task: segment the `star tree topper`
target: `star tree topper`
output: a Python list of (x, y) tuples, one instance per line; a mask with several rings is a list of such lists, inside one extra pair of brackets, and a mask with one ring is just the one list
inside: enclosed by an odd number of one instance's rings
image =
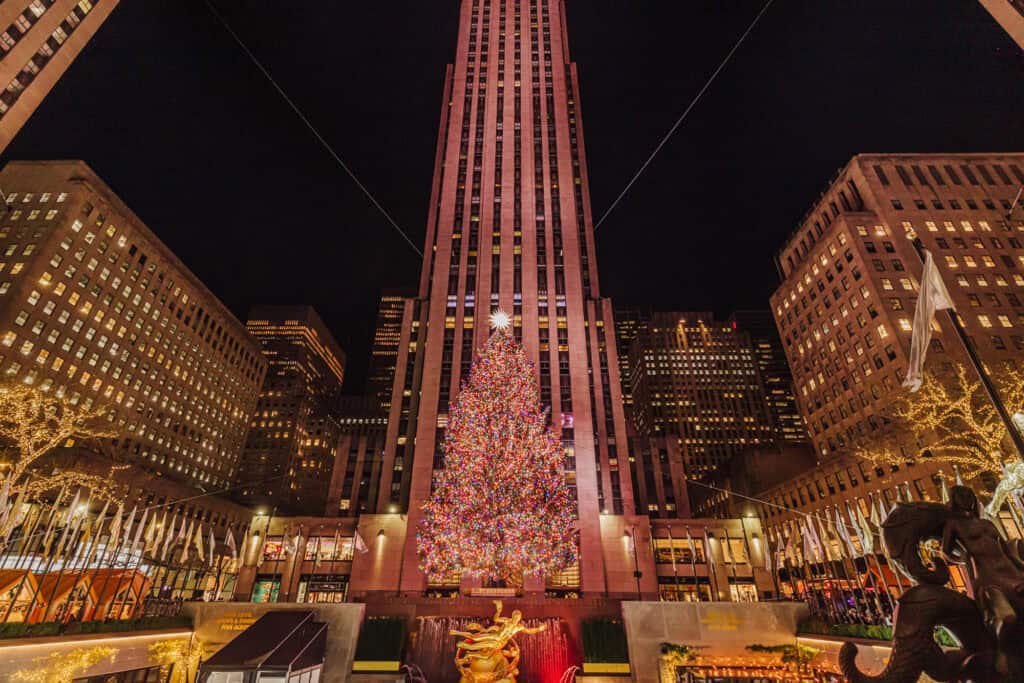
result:
[(495, 309), (490, 315), (489, 319), (490, 327), (495, 330), (507, 330), (511, 323), (511, 319), (507, 312), (500, 309)]

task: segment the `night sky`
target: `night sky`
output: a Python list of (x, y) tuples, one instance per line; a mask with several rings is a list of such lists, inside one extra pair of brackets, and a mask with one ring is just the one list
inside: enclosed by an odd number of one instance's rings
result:
[[(764, 307), (777, 281), (772, 256), (838, 168), (857, 152), (945, 152), (1022, 151), (1024, 140), (1024, 55), (977, 2), (923, 0), (776, 0), (699, 105), (598, 233), (602, 291), (617, 303), (727, 313), (735, 308)], [(361, 389), (379, 289), (416, 285), (420, 259), (343, 173), (199, 0), (124, 0), (0, 159), (85, 159), (202, 280), (242, 319), (252, 303), (313, 303), (349, 354), (349, 392)], [(262, 0), (218, 0), (222, 13), (333, 146), (418, 245), (422, 245), (445, 66), (454, 54), (458, 0), (389, 0), (315, 3)], [(761, 0), (568, 0), (570, 46), (581, 71), (582, 109), (595, 218), (601, 215), (686, 106), (763, 4)]]

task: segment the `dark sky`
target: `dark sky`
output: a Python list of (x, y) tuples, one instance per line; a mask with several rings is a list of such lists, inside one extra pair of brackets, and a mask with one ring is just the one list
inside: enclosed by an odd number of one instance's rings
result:
[[(975, 0), (777, 0), (669, 144), (597, 234), (603, 290), (618, 303), (726, 312), (740, 307), (764, 307), (777, 279), (771, 257), (835, 171), (857, 152), (1020, 151), (1024, 146), (1024, 55)], [(199, 0), (124, 0), (1, 159), (84, 158), (180, 257), (243, 319), (250, 303), (313, 303), (349, 354), (350, 391), (362, 384), (377, 297), (381, 288), (416, 284), (420, 260), (345, 176)], [(273, 0), (219, 0), (218, 4), (238, 33), (416, 243), (422, 245), (444, 70), (454, 51), (458, 0), (388, 0), (314, 3)], [(570, 44), (582, 76), (582, 108), (595, 217), (602, 214), (762, 6), (762, 0), (568, 0)]]

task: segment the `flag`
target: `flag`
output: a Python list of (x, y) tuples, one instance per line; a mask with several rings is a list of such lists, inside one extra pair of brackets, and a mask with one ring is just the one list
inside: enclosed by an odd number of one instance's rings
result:
[[(184, 545), (180, 561), (181, 565), (187, 563), (188, 557), (189, 547), (192, 541), (192, 533), (194, 526), (194, 520), (189, 520), (188, 529), (184, 535)], [(182, 526), (183, 530), (185, 527), (185, 521), (183, 518)]]
[(209, 534), (208, 538), (209, 542), (209, 566), (213, 567), (214, 561), (215, 541), (212, 524), (209, 529)]
[(235, 539), (230, 528), (228, 528), (226, 532), (225, 541), (226, 546), (231, 553), (232, 559), (233, 561), (237, 561), (238, 557), (238, 551)]
[(697, 554), (695, 549), (695, 545), (691, 535), (689, 527), (686, 527), (687, 543), (688, 549), (690, 553), (691, 558), (691, 562), (697, 562)]
[(331, 560), (334, 561), (341, 559), (340, 552), (339, 543), (339, 539), (340, 527), (336, 526), (333, 543), (334, 542)]
[(117, 511), (111, 521), (110, 534), (105, 548), (103, 557), (105, 558), (108, 551), (112, 551), (116, 548), (124, 522), (124, 512), (123, 503), (119, 503)]
[(940, 474), (941, 484), (940, 488), (940, 492), (941, 502), (944, 504), (948, 504), (950, 500), (950, 495), (947, 483), (945, 476)]
[(815, 532), (818, 536), (822, 547), (824, 559), (827, 561), (833, 561), (835, 558), (835, 551), (832, 545), (832, 539), (828, 531), (828, 525), (820, 516), (815, 515), (813, 523), (816, 527)]
[(56, 546), (54, 556), (59, 558), (70, 530), (74, 512), (77, 507), (80, 496), (80, 491), (76, 491), (76, 494), (71, 504), (68, 508), (64, 517), (63, 528), (60, 538)]
[(317, 568), (320, 562), (320, 555), (322, 538), (319, 534), (316, 538), (316, 543), (314, 551), (314, 569)]
[(846, 522), (838, 506), (834, 508), (834, 521), (837, 532), (841, 540), (841, 546), (845, 546), (847, 556), (852, 559), (857, 556), (856, 550)]
[(914, 317), (907, 374), (903, 386), (916, 393), (921, 387), (923, 376), (923, 370), (926, 354), (931, 341), (933, 320), (937, 311), (955, 308), (930, 252), (923, 249), (925, 257), (920, 289)]
[(168, 551), (173, 544), (175, 537), (175, 533), (174, 529), (177, 519), (177, 513), (174, 513), (174, 517), (172, 519), (168, 528), (164, 531), (163, 538), (163, 543), (160, 554), (160, 561), (165, 562), (168, 552)]
[(861, 505), (855, 504), (858, 537), (860, 541), (863, 554), (867, 555), (874, 553), (874, 542), (873, 533), (868, 521), (865, 517)]
[(704, 542), (706, 562), (707, 562), (709, 566), (714, 567), (716, 563), (715, 560), (713, 549), (710, 543), (710, 539), (706, 528), (704, 531)]
[(202, 532), (202, 523), (200, 522), (196, 527), (194, 540), (196, 547), (198, 559), (201, 561), (205, 560)]
[(772, 555), (772, 546), (769, 534), (765, 534), (764, 541), (764, 547), (763, 551), (765, 562), (765, 570), (769, 572), (773, 572)]
[[(143, 515), (136, 528), (136, 532), (129, 549), (129, 555), (126, 561), (126, 567), (139, 544), (141, 539), (142, 539), (148, 515), (148, 508), (143, 510)], [(141, 560), (141, 554), (140, 556), (140, 562)]]
[(795, 535), (792, 530), (792, 520), (789, 520), (784, 530), (785, 545), (784, 547), (783, 554), (784, 558), (792, 564), (796, 564)]
[(358, 529), (358, 527), (355, 531), (354, 539), (355, 549), (361, 553), (365, 554), (369, 552), (369, 550)]
[(143, 553), (152, 552), (158, 528), (157, 514), (155, 512), (153, 516), (149, 521), (149, 523), (143, 536)]
[(820, 562), (824, 559), (823, 546), (815, 528), (814, 520), (806, 516), (803, 519), (803, 532), (805, 537), (805, 541), (809, 542), (811, 552), (815, 562)]
[(93, 532), (95, 539), (89, 551), (86, 561), (86, 566), (90, 565), (94, 559), (99, 546), (99, 542), (102, 536), (102, 531), (108, 509), (111, 501), (108, 499), (96, 520)]

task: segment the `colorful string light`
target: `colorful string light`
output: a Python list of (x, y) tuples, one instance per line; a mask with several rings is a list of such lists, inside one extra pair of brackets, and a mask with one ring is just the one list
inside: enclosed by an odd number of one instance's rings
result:
[(498, 325), (473, 365), (470, 375), (451, 407), (444, 443), (444, 468), (434, 472), (434, 492), (423, 508), (425, 515), (416, 537), (423, 571), (430, 577), (449, 576), (461, 572), (520, 585), (525, 575), (543, 576), (556, 573), (577, 562), (575, 502), (563, 473), (563, 455), (558, 432), (549, 424), (548, 413), (541, 408), (533, 365), (512, 336), (509, 325)]

